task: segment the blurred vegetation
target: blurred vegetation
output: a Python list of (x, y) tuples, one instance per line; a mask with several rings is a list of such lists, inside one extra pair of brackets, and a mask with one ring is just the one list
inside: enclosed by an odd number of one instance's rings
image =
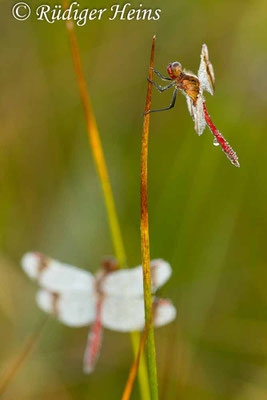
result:
[[(155, 67), (164, 73), (169, 62), (177, 60), (186, 68), (197, 72), (202, 42), (207, 43), (216, 78), (216, 93), (214, 97), (207, 95), (207, 106), (213, 120), (239, 156), (241, 169), (234, 168), (220, 150), (212, 145), (212, 136), (207, 129), (200, 138), (195, 134), (184, 97), (179, 95), (174, 111), (151, 115), (149, 162), (149, 199), (151, 256), (167, 259), (173, 267), (173, 277), (160, 293), (172, 299), (178, 310), (177, 322), (156, 331), (156, 342), (161, 399), (263, 400), (267, 398), (267, 353), (266, 190), (267, 56), (267, 4), (263, 0), (194, 1), (164, 2), (148, 0), (142, 6), (162, 9), (160, 21), (94, 21), (77, 30), (82, 59), (107, 161), (127, 252), (129, 266), (140, 264), (139, 193), (140, 148), (147, 71), (152, 35), (157, 34)], [(113, 253), (101, 189), (98, 181), (86, 135), (84, 116), (76, 84), (66, 30), (63, 21), (51, 25), (31, 18), (23, 23), (12, 19), (10, 1), (1, 1), (0, 6), (2, 40), (1, 59), (0, 211), (1, 275), (0, 303), (1, 339), (1, 373), (18, 352), (24, 341), (35, 329), (43, 315), (34, 302), (35, 287), (21, 271), (20, 260), (23, 253), (30, 250), (38, 250), (61, 260), (95, 271), (104, 255)], [(105, 331), (102, 351), (95, 373), (88, 377), (82, 374), (82, 360), (88, 329), (69, 329), (51, 318), (35, 351), (16, 377), (5, 394), (5, 399), (31, 400), (36, 399), (120, 399), (132, 360), (129, 335)], [(169, 105), (171, 93), (153, 91), (152, 107)], [(79, 1), (83, 7), (107, 7), (107, 3)], [(140, 398), (136, 387), (132, 399)]]

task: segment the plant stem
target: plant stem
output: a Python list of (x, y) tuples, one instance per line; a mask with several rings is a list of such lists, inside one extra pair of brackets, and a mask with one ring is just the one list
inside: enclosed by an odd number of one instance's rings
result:
[[(147, 348), (149, 382), (150, 386), (151, 398), (153, 400), (158, 400), (157, 368), (156, 365), (156, 358), (154, 338), (152, 301), (151, 288), (150, 254), (149, 243), (149, 229), (148, 216), (147, 193), (147, 168), (148, 144), (150, 114), (146, 114), (151, 108), (151, 103), (152, 85), (149, 81), (147, 91), (145, 113), (143, 127), (142, 141), (141, 158), (141, 218), (141, 247), (143, 271), (144, 300), (146, 327), (151, 320), (148, 331)], [(155, 42), (155, 37), (154, 35), (152, 44), (149, 75), (150, 81), (152, 81), (153, 73), (154, 54)]]
[(126, 257), (121, 234), (114, 200), (103, 151), (94, 113), (91, 104), (87, 88), (80, 57), (77, 40), (72, 21), (67, 21), (67, 27), (69, 35), (74, 66), (79, 88), (80, 95), (84, 110), (86, 120), (87, 132), (91, 147), (95, 163), (101, 184), (104, 196), (108, 217), (111, 235), (116, 256), (120, 267), (125, 267), (126, 263)]
[(0, 389), (0, 396), (4, 394), (9, 384), (13, 379), (18, 371), (26, 360), (29, 355), (31, 354), (39, 339), (47, 322), (48, 318), (49, 317), (45, 317), (37, 328), (36, 330), (26, 342), (23, 347), (20, 353), (13, 363), (10, 367), (5, 373), (5, 374), (1, 380)]
[(140, 361), (140, 359), (143, 353), (142, 354), (147, 338), (148, 332), (150, 325), (149, 323), (148, 325), (146, 325), (144, 330), (141, 336), (136, 358), (135, 358), (130, 371), (121, 400), (129, 400), (131, 395), (134, 383), (137, 373)]
[[(140, 360), (139, 364), (138, 373), (138, 377), (139, 389), (141, 394), (141, 398), (144, 400), (150, 400), (151, 396), (150, 397), (150, 392), (148, 376), (147, 366), (145, 357), (143, 352), (141, 352)], [(139, 332), (131, 332), (131, 339), (133, 350), (134, 356), (137, 357), (139, 346), (140, 338), (141, 336)]]
[[(81, 62), (77, 40), (72, 21), (67, 21), (66, 25), (69, 35), (73, 61), (81, 98), (84, 110), (86, 120), (87, 132), (91, 147), (95, 163), (98, 173), (104, 196), (108, 217), (111, 235), (113, 243), (114, 251), (120, 267), (125, 269), (126, 265), (126, 256), (123, 243), (119, 224), (114, 200), (103, 151), (94, 113), (92, 107)], [(150, 395), (145, 357), (142, 354), (138, 374), (138, 376), (141, 396), (143, 400), (150, 400)], [(140, 334), (137, 332), (131, 332), (131, 338), (134, 354), (135, 356), (138, 351), (138, 345), (140, 338)], [(68, 8), (67, 0), (63, 1), (64, 8)]]

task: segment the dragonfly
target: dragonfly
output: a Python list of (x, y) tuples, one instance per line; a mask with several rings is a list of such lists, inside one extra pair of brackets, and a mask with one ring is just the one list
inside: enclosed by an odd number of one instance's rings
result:
[(174, 107), (178, 90), (185, 94), (189, 112), (194, 122), (195, 130), (199, 136), (202, 134), (207, 124), (214, 137), (214, 145), (216, 146), (220, 145), (223, 151), (231, 162), (235, 167), (240, 167), (237, 155), (213, 123), (206, 107), (205, 99), (203, 93), (204, 91), (208, 92), (212, 95), (214, 95), (214, 91), (215, 77), (213, 67), (209, 59), (208, 49), (206, 44), (202, 44), (201, 59), (197, 76), (183, 69), (181, 63), (176, 61), (168, 65), (167, 70), (170, 77), (164, 77), (161, 73), (154, 69), (153, 70), (162, 80), (171, 81), (168, 85), (163, 87), (148, 78), (148, 79), (161, 93), (168, 89), (174, 87), (173, 97), (170, 105), (164, 108), (155, 110), (149, 110), (146, 114), (153, 112), (163, 111), (168, 110)]
[[(83, 371), (88, 374), (94, 370), (101, 346), (104, 327), (111, 330), (123, 332), (139, 331), (143, 329), (145, 325), (143, 290), (143, 277), (142, 266), (126, 269), (119, 269), (116, 260), (112, 258), (105, 259), (99, 271), (94, 275), (90, 272), (68, 264), (63, 263), (37, 252), (29, 252), (24, 255), (21, 261), (22, 267), (25, 273), (40, 286), (36, 296), (37, 305), (45, 312), (53, 315), (64, 324), (71, 327), (81, 327), (93, 324), (89, 332), (83, 360)], [(166, 324), (174, 320), (176, 316), (176, 309), (170, 300), (154, 297), (153, 304), (154, 325), (158, 327)], [(151, 285), (153, 293), (169, 279), (172, 271), (169, 263), (161, 259), (151, 260)]]

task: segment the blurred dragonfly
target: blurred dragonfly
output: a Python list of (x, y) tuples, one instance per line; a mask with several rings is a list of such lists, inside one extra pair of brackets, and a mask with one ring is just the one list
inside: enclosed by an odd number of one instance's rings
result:
[[(36, 300), (38, 305), (42, 310), (55, 316), (63, 323), (72, 327), (80, 327), (93, 324), (88, 336), (84, 357), (84, 373), (92, 373), (100, 351), (102, 335), (102, 327), (117, 331), (126, 332), (142, 330), (145, 324), (144, 313), (143, 286), (143, 277), (142, 266), (129, 269), (118, 270), (114, 259), (107, 259), (100, 270), (94, 275), (89, 272), (68, 264), (64, 264), (41, 254), (32, 252), (24, 255), (22, 259), (22, 268), (30, 278), (36, 280), (41, 288), (37, 293)], [(176, 309), (169, 300), (154, 297), (154, 326), (163, 326), (176, 318)], [(152, 292), (154, 292), (168, 280), (171, 274), (171, 266), (162, 259), (151, 260), (151, 278)]]
[(217, 129), (211, 120), (207, 110), (203, 93), (205, 91), (209, 92), (212, 96), (214, 93), (214, 86), (215, 78), (212, 65), (209, 60), (207, 44), (203, 44), (202, 48), (200, 65), (197, 76), (183, 70), (181, 64), (177, 62), (170, 63), (167, 68), (169, 77), (165, 77), (154, 68), (154, 72), (163, 80), (171, 81), (171, 83), (164, 87), (159, 86), (153, 81), (148, 80), (161, 92), (162, 92), (172, 87), (175, 87), (171, 104), (168, 107), (156, 110), (152, 110), (147, 113), (169, 110), (174, 107), (178, 90), (179, 90), (185, 94), (188, 108), (191, 116), (195, 124), (195, 129), (198, 135), (201, 135), (207, 124), (214, 137), (214, 145), (220, 145), (222, 149), (232, 164), (238, 167), (240, 166), (237, 155), (226, 141), (222, 135)]

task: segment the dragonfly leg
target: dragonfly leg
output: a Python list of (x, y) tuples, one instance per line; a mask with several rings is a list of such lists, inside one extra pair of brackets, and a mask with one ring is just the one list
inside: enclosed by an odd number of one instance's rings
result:
[(174, 85), (175, 83), (174, 81), (172, 82), (168, 85), (164, 87), (161, 86), (156, 84), (156, 83), (148, 78), (146, 79), (151, 83), (161, 92), (162, 92), (168, 89)]
[(146, 114), (148, 114), (152, 112), (156, 112), (168, 110), (174, 107), (176, 99), (177, 91), (179, 90), (175, 89), (173, 95), (172, 101), (170, 105), (168, 107), (160, 109), (155, 110), (151, 110), (145, 113)]
[(169, 77), (166, 77), (164, 76), (158, 71), (154, 69), (152, 70), (163, 80), (173, 80)]

